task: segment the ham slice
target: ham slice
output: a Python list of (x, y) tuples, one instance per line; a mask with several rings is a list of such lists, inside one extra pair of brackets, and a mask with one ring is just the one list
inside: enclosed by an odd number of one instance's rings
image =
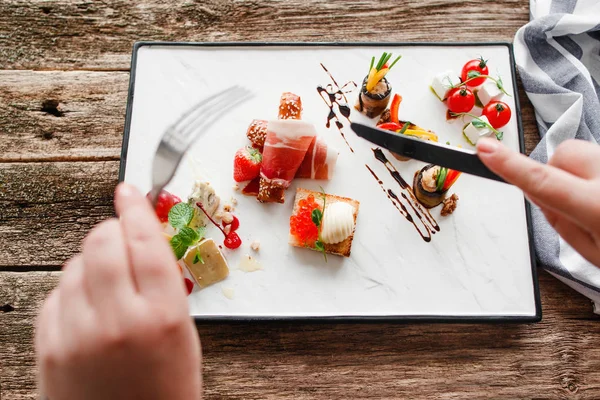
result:
[(332, 178), (338, 155), (338, 151), (328, 146), (323, 139), (319, 137), (315, 137), (312, 141), (304, 158), (295, 176), (297, 178), (324, 180), (328, 180)]
[(267, 133), (264, 145), (259, 192), (257, 197), (260, 202), (284, 202), (284, 191), (291, 183), (304, 159), (308, 149), (316, 136), (316, 129), (312, 124), (299, 120), (281, 120), (269, 121), (267, 125)]

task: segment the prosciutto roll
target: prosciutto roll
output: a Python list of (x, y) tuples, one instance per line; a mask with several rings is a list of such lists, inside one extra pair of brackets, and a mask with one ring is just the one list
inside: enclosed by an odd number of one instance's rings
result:
[(312, 124), (299, 120), (284, 120), (268, 121), (267, 132), (263, 153), (263, 160), (261, 168), (258, 201), (284, 203), (284, 191), (291, 183), (304, 159), (308, 149), (316, 135), (316, 129)]
[(328, 146), (323, 139), (319, 137), (315, 137), (312, 141), (302, 162), (295, 177), (298, 178), (324, 180), (328, 180), (332, 178), (338, 155), (338, 151)]

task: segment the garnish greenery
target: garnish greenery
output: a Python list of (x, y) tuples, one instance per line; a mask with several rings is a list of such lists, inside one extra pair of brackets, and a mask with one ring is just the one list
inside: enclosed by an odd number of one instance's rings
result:
[(406, 122), (402, 128), (397, 132), (400, 134), (404, 134), (410, 125), (411, 123), (410, 121), (406, 121)]
[(321, 190), (323, 201), (323, 211), (317, 208), (312, 211), (311, 218), (313, 222), (318, 229), (318, 238), (315, 243), (315, 249), (323, 253), (326, 263), (327, 261), (327, 256), (324, 243), (321, 238), (322, 222), (324, 215), (326, 204), (326, 194), (322, 187)]
[(503, 132), (501, 131), (496, 130), (492, 125), (486, 122), (479, 117), (469, 113), (452, 113), (451, 111), (451, 115), (457, 117), (465, 116), (469, 116), (473, 118), (474, 119), (470, 122), (474, 125), (473, 126), (480, 129), (481, 128), (489, 128), (495, 135), (498, 140), (502, 140), (503, 138)]
[(484, 75), (479, 72), (480, 71), (472, 70), (468, 72), (466, 80), (455, 85), (450, 86), (450, 89), (456, 88), (462, 86), (475, 79), (480, 78), (485, 78), (489, 79), (494, 82), (495, 82), (498, 89), (508, 96), (512, 96), (505, 90), (502, 80), (500, 76), (494, 78), (489, 75)]
[(448, 169), (445, 167), (440, 167), (440, 169), (436, 178), (436, 191), (440, 192), (443, 188), (448, 172)]
[(203, 264), (205, 263), (200, 253), (200, 251), (198, 248), (197, 251), (193, 261), (193, 264), (197, 264), (199, 262)]
[[(195, 211), (192, 206), (185, 202), (180, 202), (173, 206), (169, 212), (168, 217), (170, 225), (178, 232), (170, 239), (170, 244), (177, 260), (181, 259), (185, 254), (189, 247), (196, 245), (199, 241), (203, 239), (205, 234), (205, 227), (201, 227), (194, 229), (189, 226), (194, 216)], [(197, 253), (194, 260), (194, 264), (201, 260), (201, 256)]]

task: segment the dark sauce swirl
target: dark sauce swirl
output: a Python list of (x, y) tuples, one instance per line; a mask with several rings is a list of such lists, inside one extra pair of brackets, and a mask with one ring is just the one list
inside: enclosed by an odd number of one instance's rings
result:
[(346, 94), (354, 90), (357, 86), (355, 82), (349, 81), (340, 87), (335, 79), (325, 66), (321, 63), (322, 67), (329, 76), (333, 83), (328, 84), (324, 86), (320, 85), (316, 88), (319, 94), (329, 108), (329, 112), (325, 127), (330, 128), (332, 119), (334, 120), (336, 127), (350, 150), (354, 152), (353, 148), (349, 144), (343, 131), (343, 124), (335, 110), (336, 105), (339, 114), (349, 122), (349, 119), (351, 111), (347, 101)]

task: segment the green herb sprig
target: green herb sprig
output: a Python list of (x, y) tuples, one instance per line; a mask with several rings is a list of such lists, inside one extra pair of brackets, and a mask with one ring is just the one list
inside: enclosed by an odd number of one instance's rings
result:
[(498, 140), (502, 140), (503, 138), (503, 132), (501, 131), (496, 130), (492, 125), (486, 122), (479, 117), (469, 113), (454, 113), (450, 112), (451, 115), (456, 117), (467, 116), (474, 118), (471, 122), (475, 128), (488, 128), (493, 131), (495, 135)]
[(498, 89), (508, 96), (513, 97), (505, 90), (503, 82), (500, 76), (496, 78), (489, 75), (484, 75), (479, 72), (480, 71), (472, 70), (468, 72), (466, 80), (455, 85), (450, 86), (449, 88), (452, 89), (462, 86), (475, 79), (480, 78), (485, 78), (489, 79), (494, 82), (495, 82)]
[(326, 263), (327, 261), (327, 254), (325, 250), (325, 246), (323, 241), (321, 237), (322, 223), (324, 215), (326, 204), (326, 194), (322, 187), (321, 190), (323, 201), (323, 212), (318, 208), (314, 209), (311, 214), (311, 218), (313, 222), (318, 229), (318, 238), (315, 244), (315, 249), (322, 252), (324, 256)]
[[(170, 244), (177, 260), (180, 260), (185, 254), (189, 247), (196, 245), (199, 241), (203, 239), (205, 235), (205, 227), (201, 227), (194, 229), (189, 226), (194, 217), (195, 210), (192, 206), (185, 202), (181, 202), (174, 205), (169, 212), (168, 216), (169, 224), (178, 231), (170, 240)], [(197, 253), (194, 259), (194, 265), (198, 262), (204, 263), (199, 253)]]

